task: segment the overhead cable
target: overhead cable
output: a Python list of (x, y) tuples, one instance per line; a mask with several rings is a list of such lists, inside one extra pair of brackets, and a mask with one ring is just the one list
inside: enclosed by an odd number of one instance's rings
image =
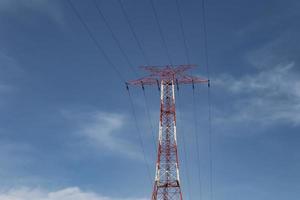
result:
[[(185, 176), (187, 181), (188, 195), (188, 196), (190, 200), (192, 199), (191, 189), (190, 178), (190, 169), (188, 163), (188, 157), (186, 144), (186, 140), (185, 135), (186, 133), (183, 132), (183, 129), (181, 129), (181, 132), (179, 129), (179, 136), (182, 136), (183, 147), (183, 151), (184, 165), (183, 165), (185, 169)], [(180, 112), (177, 112), (179, 122), (178, 123), (178, 124), (182, 124), (183, 123), (182, 116), (182, 109), (180, 101), (180, 96), (179, 89), (177, 89), (177, 110)], [(179, 128), (181, 127), (180, 125)]]
[(157, 148), (155, 136), (154, 133), (155, 135), (154, 126), (153, 128), (151, 117), (149, 108), (148, 101), (146, 97), (145, 89), (143, 87), (143, 94), (145, 105), (146, 114), (148, 118), (149, 126), (153, 142), (155, 151), (157, 152)]
[(118, 69), (113, 63), (104, 50), (101, 46), (100, 44), (94, 36), (91, 30), (87, 24), (81, 16), (79, 12), (74, 5), (72, 1), (73, 0), (67, 0), (71, 8), (77, 17), (78, 19), (86, 30), (89, 36), (93, 42), (96, 46), (99, 51), (103, 56), (106, 60), (110, 66), (112, 66), (113, 69), (121, 80), (124, 82), (125, 82), (125, 78), (123, 77), (121, 73)]
[(201, 172), (200, 153), (198, 132), (197, 129), (198, 129), (197, 122), (198, 116), (197, 118), (196, 107), (195, 100), (196, 102), (195, 95), (195, 89), (193, 86), (193, 109), (194, 127), (194, 131), (196, 146), (197, 163), (198, 173), (199, 190), (200, 197), (199, 195), (199, 199), (203, 198), (202, 197), (202, 189), (201, 176)]
[(145, 147), (143, 140), (142, 134), (139, 128), (138, 123), (137, 117), (136, 114), (134, 107), (133, 99), (132, 99), (130, 91), (128, 87), (127, 86), (127, 90), (130, 102), (132, 114), (133, 116), (136, 130), (138, 133), (138, 137), (140, 145), (140, 147), (142, 151), (144, 163), (146, 167), (148, 175), (148, 180), (149, 178), (150, 185), (152, 185), (152, 178), (151, 174), (150, 165), (147, 160), (146, 156)]
[(123, 14), (124, 15), (127, 22), (134, 38), (137, 43), (138, 46), (140, 51), (142, 54), (145, 60), (147, 65), (151, 65), (150, 64), (149, 60), (146, 54), (138, 37), (136, 31), (135, 33), (134, 27), (127, 13), (123, 2), (121, 1), (123, 0), (118, 0), (119, 3)]
[(94, 3), (97, 11), (100, 17), (101, 17), (109, 31), (112, 37), (116, 43), (120, 51), (123, 55), (130, 69), (137, 75), (137, 73), (135, 69), (134, 69), (132, 64), (129, 58), (129, 57), (123, 48), (120, 41), (115, 34), (107, 20), (102, 11), (97, 2), (97, 0), (93, 0)]
[(178, 14), (179, 15), (179, 19), (181, 32), (183, 38), (185, 53), (186, 58), (187, 62), (187, 64), (190, 64), (190, 58), (187, 44), (187, 40), (185, 34), (183, 23), (183, 18), (180, 7), (179, 2), (179, 0), (175, 0)]
[(214, 183), (213, 182), (213, 152), (212, 129), (212, 125), (211, 98), (211, 87), (210, 72), (209, 65), (208, 46), (208, 38), (207, 31), (206, 12), (206, 4), (205, 0), (202, 0), (202, 16), (203, 22), (204, 42), (205, 62), (206, 65), (207, 75), (209, 81), (208, 84), (207, 94), (208, 108), (208, 115), (209, 131), (208, 129), (209, 135), (209, 147), (210, 167), (210, 200), (212, 200), (214, 199), (213, 192), (214, 192), (213, 187)]
[(157, 11), (154, 4), (153, 0), (149, 0), (151, 5), (151, 7), (153, 11), (154, 15), (159, 31), (160, 36), (163, 43), (164, 49), (165, 47), (166, 54), (168, 58), (169, 63), (172, 65), (173, 65), (172, 60), (170, 55), (169, 50), (167, 46), (167, 45), (162, 29), (159, 19)]

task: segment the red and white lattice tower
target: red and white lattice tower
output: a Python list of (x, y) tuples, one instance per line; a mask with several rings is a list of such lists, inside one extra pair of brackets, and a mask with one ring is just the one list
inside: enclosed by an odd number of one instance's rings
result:
[(152, 196), (152, 200), (182, 200), (182, 194), (180, 185), (178, 152), (177, 148), (176, 129), (176, 120), (175, 97), (175, 85), (178, 89), (178, 84), (186, 84), (207, 83), (207, 80), (185, 74), (185, 70), (191, 69), (195, 65), (186, 65), (172, 66), (168, 65), (163, 67), (151, 67), (153, 66), (142, 67), (151, 74), (143, 78), (126, 82), (130, 85), (139, 85), (143, 87), (146, 85), (157, 85), (160, 90), (160, 113), (159, 128), (158, 145), (156, 169), (154, 186)]

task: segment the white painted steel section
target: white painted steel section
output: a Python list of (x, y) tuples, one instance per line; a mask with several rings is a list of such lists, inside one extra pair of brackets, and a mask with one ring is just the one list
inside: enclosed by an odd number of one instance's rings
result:
[(176, 162), (176, 166), (177, 176), (177, 180), (180, 181), (179, 178), (179, 171), (177, 163)]
[(156, 170), (155, 181), (159, 180), (159, 175), (158, 162), (156, 165)]
[[(174, 130), (174, 137), (175, 143), (177, 146), (177, 131), (176, 124), (175, 119), (176, 121), (175, 117), (175, 113), (174, 116), (174, 122), (173, 124), (174, 128), (173, 126)], [(175, 108), (175, 92), (174, 81), (172, 81), (172, 96), (173, 94), (172, 98), (173, 96), (174, 110)], [(176, 173), (177, 177), (176, 177), (177, 179), (179, 183), (179, 172), (178, 165), (179, 164), (175, 163), (176, 169), (177, 175)]]
[(176, 146), (177, 144), (177, 130), (176, 132), (177, 129), (175, 124), (174, 126), (174, 138)]
[[(162, 142), (162, 123), (160, 119), (159, 124), (159, 143), (161, 146)], [(163, 81), (161, 81), (161, 98), (160, 96), (161, 100), (161, 104), (163, 104), (163, 100), (164, 88)]]
[(175, 105), (175, 88), (174, 90), (175, 87), (173, 79), (172, 81), (172, 92), (173, 102)]
[(164, 89), (163, 80), (161, 82), (161, 100), (163, 103), (163, 93)]
[[(159, 120), (159, 146), (163, 145), (162, 144), (162, 122), (163, 121)], [(158, 181), (160, 180), (160, 170), (158, 165), (159, 165), (157, 162), (156, 167), (156, 173), (155, 180)], [(164, 88), (163, 81), (161, 81), (161, 95), (160, 97), (161, 101), (161, 105), (163, 105), (163, 100)], [(159, 152), (159, 149), (158, 150)]]

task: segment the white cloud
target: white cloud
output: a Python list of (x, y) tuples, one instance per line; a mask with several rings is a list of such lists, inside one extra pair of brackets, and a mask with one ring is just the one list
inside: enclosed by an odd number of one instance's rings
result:
[(0, 0), (0, 12), (5, 13), (9, 13), (17, 15), (15, 16), (20, 16), (20, 14), (19, 10), (22, 9), (26, 9), (34, 12), (38, 12), (47, 16), (51, 19), (59, 24), (63, 24), (63, 14), (62, 10), (59, 5), (55, 1), (51, 0)]
[(136, 198), (137, 199), (131, 198), (113, 198), (107, 197), (97, 194), (93, 192), (85, 192), (80, 189), (77, 187), (70, 187), (63, 189), (59, 190), (50, 192), (42, 189), (37, 188), (35, 189), (25, 188), (17, 189), (13, 189), (6, 191), (2, 191), (0, 195), (0, 200), (126, 200), (139, 200)]
[(136, 158), (140, 159), (141, 155), (140, 151), (136, 150), (135, 146), (123, 137), (125, 133), (125, 124), (128, 122), (126, 118), (123, 114), (115, 113), (111, 113), (98, 111), (87, 113), (79, 113), (73, 112), (63, 111), (63, 115), (68, 119), (76, 122), (78, 131), (77, 129), (76, 133), (85, 139), (84, 140), (94, 146), (103, 150), (107, 150), (112, 152), (124, 154), (132, 158)]
[(228, 121), (235, 122), (253, 122), (265, 125), (269, 124), (285, 122), (295, 125), (300, 125), (300, 81), (299, 76), (294, 69), (296, 64), (292, 62), (287, 64), (280, 64), (272, 68), (268, 68), (260, 69), (260, 72), (251, 75), (247, 75), (240, 78), (235, 78), (228, 75), (224, 75), (216, 80), (215, 84), (230, 93), (236, 95), (237, 99), (233, 100), (232, 109), (229, 116), (219, 118), (219, 122), (224, 122)]
[(244, 60), (252, 66), (251, 73), (237, 77), (227, 74), (216, 77), (214, 83), (217, 87), (222, 89), (220, 93), (230, 99), (224, 99), (228, 101), (224, 107), (217, 107), (217, 122), (223, 125), (227, 124), (230, 127), (238, 125), (253, 127), (259, 125), (264, 125), (287, 124), (296, 126), (300, 126), (300, 86), (298, 56), (294, 54), (295, 50), (293, 45), (295, 36), (293, 32), (283, 31), (278, 37), (263, 44), (258, 48), (245, 53)]
[(290, 62), (289, 57), (294, 54), (292, 53), (297, 49), (293, 49), (293, 47), (291, 44), (292, 41), (291, 38), (298, 38), (294, 34), (287, 31), (288, 32), (283, 32), (279, 37), (264, 44), (261, 47), (249, 52), (245, 54), (244, 59), (248, 62), (254, 67), (258, 69), (271, 68), (281, 63), (288, 62)]

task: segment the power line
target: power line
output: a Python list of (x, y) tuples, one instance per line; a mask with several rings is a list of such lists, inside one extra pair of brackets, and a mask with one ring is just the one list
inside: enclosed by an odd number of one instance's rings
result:
[(159, 18), (154, 4), (153, 0), (149, 0), (154, 14), (155, 18), (159, 31), (159, 33), (161, 37), (163, 44), (164, 47), (168, 58), (170, 64), (172, 65), (172, 60), (170, 56), (170, 55), (166, 42), (161, 26), (160, 21), (159, 23)]
[(124, 82), (125, 82), (125, 79), (117, 68), (113, 63), (106, 53), (97, 40), (94, 36), (91, 30), (87, 24), (81, 16), (80, 14), (74, 5), (71, 0), (67, 0), (71, 8), (83, 26), (86, 30), (89, 36), (93, 42), (109, 64), (110, 65), (114, 68), (113, 69), (121, 80)]
[[(196, 140), (196, 144), (197, 150), (196, 148), (197, 154), (198, 173), (199, 190), (200, 196), (199, 194), (199, 199), (201, 199), (202, 193), (201, 174), (200, 164), (199, 143), (198, 135), (197, 116), (196, 110), (194, 88), (194, 84), (193, 86), (193, 107), (194, 129), (194, 133)], [(190, 64), (190, 60), (188, 48), (183, 23), (183, 19), (179, 3), (179, 0), (175, 0), (178, 14), (179, 15), (179, 19), (181, 32), (183, 39), (185, 54), (188, 64)]]
[(205, 61), (207, 72), (208, 80), (210, 77), (209, 67), (208, 50), (208, 42), (207, 33), (206, 16), (206, 11), (205, 0), (202, 0), (202, 15), (203, 23), (204, 39), (204, 47), (205, 57)]
[[(201, 176), (200, 161), (198, 137), (197, 132), (198, 134), (197, 117), (195, 102), (194, 85), (193, 86), (193, 103), (194, 127), (194, 133), (196, 138), (196, 142), (197, 150), (196, 148), (197, 154), (198, 173), (199, 190), (200, 196), (199, 194), (199, 199), (201, 200), (202, 196), (202, 191)], [(180, 9), (179, 0), (175, 0), (178, 14), (179, 15), (179, 19), (181, 32), (183, 39), (185, 54), (188, 64), (190, 64), (190, 60), (188, 48), (183, 23), (183, 19), (182, 14)]]
[(212, 137), (212, 126), (211, 107), (211, 100), (210, 81), (210, 72), (209, 65), (208, 46), (207, 28), (206, 19), (206, 5), (205, 0), (202, 0), (202, 15), (203, 23), (204, 39), (204, 43), (205, 61), (208, 79), (209, 80), (208, 84), (207, 95), (208, 107), (208, 111), (209, 131), (208, 129), (209, 135), (209, 147), (210, 167), (210, 200), (212, 200), (214, 199), (213, 192), (214, 192), (213, 187), (213, 156)]
[[(149, 64), (149, 62), (148, 57), (147, 57), (145, 52), (142, 47), (141, 42), (140, 42), (136, 33), (134, 30), (133, 26), (126, 11), (125, 7), (122, 1), (123, 0), (118, 0), (119, 3), (123, 14), (124, 15), (126, 20), (133, 35), (138, 45), (139, 49), (141, 52), (148, 66)], [(143, 94), (145, 103), (146, 115), (147, 115), (150, 126), (150, 128), (155, 150), (157, 150), (154, 134), (154, 129), (152, 123), (151, 117), (150, 115), (149, 108), (145, 92), (144, 87), (143, 90)], [(93, 0), (95, 1), (97, 0)]]
[(207, 91), (208, 105), (209, 119), (209, 146), (210, 162), (210, 199), (213, 200), (213, 155), (212, 138), (212, 125), (211, 108), (211, 98), (210, 85)]
[(197, 117), (195, 101), (195, 90), (193, 86), (193, 112), (194, 124), (195, 128), (194, 126), (195, 131), (194, 131), (196, 146), (197, 161), (198, 169), (198, 174), (199, 188), (199, 192), (200, 194), (199, 199), (201, 199), (202, 193), (201, 174), (201, 171), (200, 166), (201, 168), (200, 161), (200, 155), (199, 142), (199, 138), (197, 132), (198, 132), (197, 129), (198, 128), (197, 123)]
[(143, 154), (144, 163), (145, 163), (148, 174), (149, 182), (150, 180), (150, 186), (152, 183), (152, 181), (150, 167), (149, 163), (147, 161), (146, 157), (145, 148), (141, 132), (139, 128), (136, 114), (134, 107), (133, 99), (132, 99), (130, 91), (128, 87), (127, 88), (128, 94), (130, 102), (132, 113), (134, 119), (135, 125), (135, 127), (138, 133), (140, 146)]
[(188, 49), (187, 42), (184, 29), (183, 23), (183, 19), (182, 14), (180, 9), (179, 0), (174, 1), (176, 2), (176, 5), (179, 17), (180, 25), (181, 33), (183, 38), (185, 53), (186, 58), (187, 62), (187, 64), (190, 64), (190, 58)]
[(102, 11), (97, 2), (97, 0), (93, 0), (94, 3), (97, 11), (99, 15), (100, 15), (109, 31), (112, 37), (116, 43), (119, 49), (125, 58), (127, 63), (130, 68), (135, 74), (136, 75), (137, 75), (136, 71), (135, 71), (131, 62), (127, 54), (126, 54), (124, 49), (123, 49), (121, 44), (119, 40), (115, 34), (107, 20), (104, 15)]
[[(118, 75), (121, 80), (125, 82), (125, 80), (122, 75), (118, 70), (111, 60), (109, 58), (96, 39), (93, 35), (90, 29), (81, 16), (76, 8), (73, 4), (71, 0), (68, 0), (70, 6), (88, 33), (88, 34), (98, 49), (103, 55), (106, 59), (109, 64), (111, 65)], [(128, 89), (128, 93), (132, 110), (136, 128), (139, 134), (139, 139), (141, 147), (143, 154), (144, 162), (146, 166), (148, 172), (148, 176), (151, 186), (152, 182), (151, 175), (149, 165), (148, 165), (145, 153), (144, 145), (140, 131), (137, 124), (137, 119), (134, 108), (133, 103), (129, 90)]]
[(145, 60), (147, 65), (149, 65), (149, 63), (150, 63), (148, 58), (145, 52), (142, 47), (140, 40), (139, 40), (137, 35), (134, 29), (132, 22), (131, 22), (129, 17), (127, 13), (124, 5), (122, 1), (123, 0), (118, 0), (119, 3), (123, 14), (124, 15), (127, 22), (129, 26), (134, 38), (136, 41), (138, 45), (139, 49), (141, 52)]
[[(195, 101), (195, 89), (193, 84), (193, 108), (194, 128), (194, 132), (196, 143), (197, 158), (198, 172), (199, 191), (199, 199), (203, 198), (202, 197), (202, 190), (201, 177), (201, 173), (200, 156), (198, 132), (197, 119), (198, 119), (197, 117)], [(185, 34), (183, 23), (183, 19), (179, 3), (179, 0), (175, 0), (178, 14), (179, 15), (179, 19), (181, 32), (183, 39), (185, 54), (188, 64), (190, 64), (190, 58), (187, 44), (187, 40)]]
[[(187, 186), (188, 190), (189, 198), (191, 200), (191, 188), (189, 172), (190, 172), (188, 165), (188, 159), (187, 155), (186, 146), (185, 133), (182, 132), (181, 135), (182, 135), (183, 145), (183, 150), (184, 156), (183, 154), (184, 160), (185, 174), (187, 182)], [(179, 91), (177, 88), (177, 94), (178, 110), (179, 110), (178, 115), (179, 124), (182, 124), (183, 120), (182, 122), (181, 110), (182, 106), (181, 108)]]
[(147, 115), (150, 127), (150, 129), (151, 133), (154, 146), (155, 151), (157, 152), (157, 147), (155, 138), (154, 133), (155, 133), (154, 128), (152, 124), (152, 122), (150, 114), (148, 102), (146, 96), (145, 90), (143, 87), (143, 95), (145, 104), (146, 114)]

